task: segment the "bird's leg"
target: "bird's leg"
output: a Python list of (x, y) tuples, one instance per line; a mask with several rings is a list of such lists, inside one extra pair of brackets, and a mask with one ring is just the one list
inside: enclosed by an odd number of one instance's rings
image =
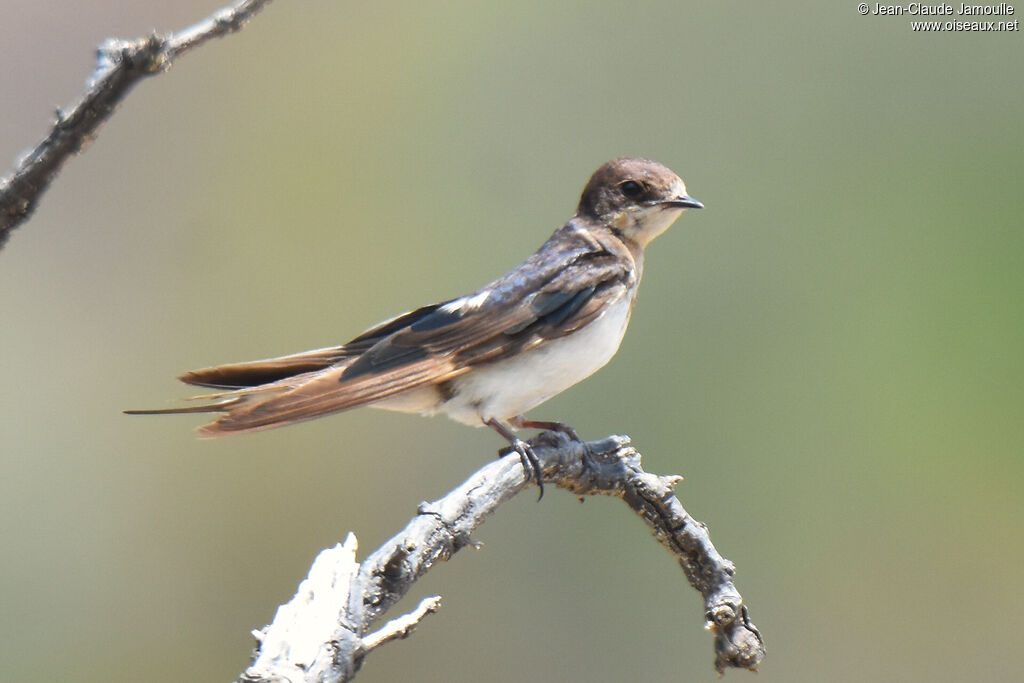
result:
[(534, 474), (539, 490), (538, 501), (542, 498), (544, 494), (542, 476), (542, 471), (539, 460), (529, 444), (516, 436), (508, 425), (494, 418), (490, 418), (483, 422), (496, 431), (510, 443), (510, 449), (499, 452), (502, 456), (513, 451), (519, 454), (523, 469), (528, 478), (531, 468)]
[(581, 440), (575, 429), (565, 423), (554, 421), (544, 421), (528, 420), (521, 414), (510, 419), (508, 423), (517, 428), (536, 429), (559, 432), (565, 434), (574, 441), (580, 442)]
[(584, 446), (584, 451), (582, 456), (584, 467), (589, 467), (592, 463), (592, 457), (589, 449), (579, 436), (575, 429), (568, 424), (556, 421), (545, 421), (529, 420), (521, 415), (510, 418), (509, 423), (517, 428), (526, 428), (546, 430), (561, 433), (566, 435), (572, 440)]

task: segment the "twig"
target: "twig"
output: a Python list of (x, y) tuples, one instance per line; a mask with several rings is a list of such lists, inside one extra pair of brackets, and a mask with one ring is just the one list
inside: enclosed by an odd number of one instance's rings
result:
[(140, 80), (167, 70), (176, 58), (212, 39), (237, 31), (271, 0), (238, 0), (191, 27), (170, 35), (155, 34), (133, 41), (110, 38), (98, 49), (97, 67), (88, 81), (83, 95), (67, 112), (58, 110), (52, 127), (44, 139), (17, 161), (11, 173), (0, 180), (0, 250), (12, 231), (31, 216), (41, 197), (66, 162), (93, 139), (101, 126), (113, 113), (117, 106)]
[(424, 599), (413, 612), (389, 621), (380, 629), (362, 639), (362, 655), (391, 640), (406, 638), (424, 617), (437, 611), (440, 607), (441, 600), (439, 596), (433, 596)]
[[(406, 636), (423, 617), (439, 608), (439, 598), (427, 598), (410, 614), (390, 622), (374, 634), (368, 632), (373, 623), (409, 591), (415, 581), (439, 561), (446, 560), (463, 547), (473, 544), (470, 534), (504, 502), (534, 483), (524, 475), (519, 458), (512, 454), (481, 469), (458, 488), (434, 503), (421, 503), (416, 517), (398, 534), (358, 565), (355, 560), (356, 542), (351, 533), (344, 544), (321, 552), (293, 600), (279, 609), (272, 624), (254, 633), (260, 642), (253, 664), (238, 680), (242, 683), (281, 681), (347, 681), (353, 678), (367, 653), (384, 642)], [(640, 456), (629, 444), (628, 437), (614, 436), (583, 444), (569, 440), (565, 435), (546, 432), (533, 441), (546, 480), (577, 495), (610, 495), (620, 497), (649, 524), (655, 537), (676, 557), (689, 583), (704, 596), (706, 627), (715, 634), (716, 669), (722, 673), (728, 666), (755, 670), (765, 653), (764, 644), (733, 582), (735, 567), (713, 547), (705, 525), (691, 518), (671, 491), (681, 478), (644, 473), (640, 465)]]

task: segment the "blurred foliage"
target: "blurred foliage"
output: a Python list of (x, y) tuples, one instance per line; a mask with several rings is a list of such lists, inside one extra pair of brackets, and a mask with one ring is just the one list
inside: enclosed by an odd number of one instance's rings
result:
[[(440, 421), (363, 410), (289, 429), (218, 441), (195, 440), (192, 419), (129, 419), (120, 409), (163, 405), (189, 392), (172, 379), (185, 369), (338, 343), (397, 311), (471, 291), (523, 259), (569, 216), (590, 170), (614, 155), (648, 155), (677, 170), (708, 209), (690, 213), (652, 247), (635, 319), (617, 360), (581, 387), (552, 400), (536, 415), (567, 420), (588, 436), (629, 432), (652, 471), (685, 474), (680, 497), (739, 568), (738, 583), (770, 648), (758, 681), (1019, 681), (1015, 656), (1024, 607), (1021, 479), (1024, 395), (1024, 195), (1021, 191), (1024, 105), (1020, 33), (913, 33), (908, 17), (860, 17), (854, 4), (704, 2), (687, 3), (274, 3), (243, 32), (191, 54), (166, 75), (139, 87), (85, 155), (69, 164), (34, 217), (0, 253), (0, 431), (2, 435), (0, 665), (10, 681), (229, 680), (244, 667), (256, 628), (292, 593), (316, 552), (353, 530), (366, 551), (400, 529), (419, 503), (451, 489), (499, 448), (495, 435)], [(477, 536), (488, 545), (430, 573), (414, 597), (441, 592), (446, 602), (412, 637), (371, 657), (358, 680), (716, 680), (700, 602), (669, 558), (616, 500), (577, 501), (553, 491), (538, 506), (529, 495), (503, 509)], [(108, 36), (184, 27), (214, 8), (207, 3), (50, 2), (0, 0), (0, 92), (6, 105), (0, 150), (10, 160), (41, 135), (50, 109), (76, 97), (94, 46)]]

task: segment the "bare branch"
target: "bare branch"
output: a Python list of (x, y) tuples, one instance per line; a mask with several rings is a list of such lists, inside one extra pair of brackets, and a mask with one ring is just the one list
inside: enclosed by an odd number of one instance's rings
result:
[(176, 58), (211, 39), (237, 31), (271, 0), (239, 0), (233, 4), (218, 11), (202, 21), (178, 33), (167, 35), (154, 34), (131, 42), (110, 38), (98, 49), (97, 68), (88, 81), (83, 96), (66, 112), (58, 110), (54, 124), (44, 139), (17, 161), (11, 173), (0, 180), (0, 250), (12, 231), (31, 216), (41, 198), (66, 161), (83, 149), (96, 135), (100, 127), (113, 113), (117, 106), (140, 80), (167, 70)]
[[(279, 609), (272, 625), (254, 633), (261, 642), (253, 664), (238, 680), (243, 683), (278, 681), (348, 681), (354, 677), (367, 653), (384, 642), (406, 635), (425, 615), (439, 608), (439, 598), (427, 598), (410, 614), (390, 622), (373, 634), (369, 627), (410, 590), (414, 582), (439, 561), (446, 560), (465, 545), (474, 545), (469, 535), (504, 502), (534, 483), (524, 474), (519, 458), (513, 454), (482, 468), (458, 488), (436, 502), (420, 504), (417, 516), (399, 533), (360, 564), (355, 563), (356, 540), (351, 534), (343, 545), (321, 552), (293, 600)], [(681, 478), (649, 474), (640, 467), (640, 455), (630, 446), (628, 437), (615, 436), (582, 444), (548, 431), (533, 441), (546, 480), (577, 495), (611, 495), (621, 498), (648, 523), (655, 537), (676, 557), (688, 581), (704, 597), (706, 627), (715, 634), (716, 668), (721, 672), (729, 666), (754, 670), (765, 655), (764, 644), (733, 582), (735, 567), (714, 548), (705, 525), (691, 518), (671, 491)]]
[(435, 612), (440, 608), (441, 600), (440, 596), (432, 596), (422, 600), (415, 610), (408, 614), (389, 621), (379, 630), (362, 638), (363, 655), (385, 643), (393, 640), (406, 638), (424, 617)]
[(252, 632), (259, 642), (259, 654), (248, 672), (260, 672), (268, 680), (295, 681), (305, 680), (305, 672), (317, 659), (322, 648), (330, 648), (330, 641), (338, 627), (337, 619), (348, 610), (351, 583), (359, 568), (355, 558), (357, 544), (355, 536), (350, 533), (344, 543), (322, 551), (313, 562), (306, 579), (301, 582), (295, 596), (287, 603), (279, 607), (272, 623), (263, 629)]

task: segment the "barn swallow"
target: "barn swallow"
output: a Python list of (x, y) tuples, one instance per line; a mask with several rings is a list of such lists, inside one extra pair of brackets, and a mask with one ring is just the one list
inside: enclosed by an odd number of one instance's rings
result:
[(599, 370), (616, 354), (630, 318), (642, 272), (645, 247), (674, 223), (685, 209), (704, 206), (688, 195), (683, 181), (664, 165), (645, 159), (619, 158), (600, 166), (585, 185), (576, 213), (532, 255), (510, 272), (470, 295), (426, 306), (378, 324), (345, 344), (270, 359), (218, 366), (184, 373), (179, 379), (185, 383), (219, 390), (196, 398), (206, 403), (184, 408), (125, 411), (134, 414), (221, 412), (217, 420), (198, 429), (201, 436), (214, 437), (282, 426), (365, 405), (424, 415), (444, 414), (462, 424), (490, 426), (509, 442), (529, 476), (531, 467), (543, 494), (540, 465), (530, 445), (515, 435), (515, 428), (554, 429), (578, 440), (577, 432), (563, 423), (525, 419), (523, 414)]

